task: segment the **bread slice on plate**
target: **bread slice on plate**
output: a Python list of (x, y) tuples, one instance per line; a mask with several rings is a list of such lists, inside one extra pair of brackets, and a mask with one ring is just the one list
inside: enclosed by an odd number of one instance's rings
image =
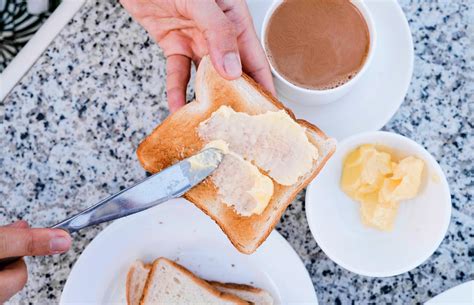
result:
[(137, 260), (133, 263), (128, 272), (126, 282), (126, 299), (128, 305), (139, 305), (147, 279), (151, 269), (151, 265), (147, 264)]
[[(243, 300), (255, 305), (273, 305), (273, 299), (269, 293), (262, 289), (253, 287), (248, 285), (231, 283), (224, 283), (213, 281), (207, 281), (211, 286), (221, 292), (233, 295)], [(126, 288), (126, 297), (128, 305), (139, 305), (142, 298), (145, 286), (151, 270), (151, 265), (147, 265), (140, 261), (136, 261), (132, 265), (129, 270), (127, 277)]]
[(232, 294), (238, 297), (255, 305), (271, 305), (274, 303), (271, 295), (265, 290), (248, 285), (231, 283), (225, 283), (210, 281), (209, 283), (215, 288), (222, 292)]
[(170, 116), (147, 137), (142, 141), (137, 150), (138, 159), (145, 170), (155, 173), (201, 150), (206, 144), (200, 136), (198, 130), (199, 124), (211, 117), (214, 112), (222, 106), (228, 106), (236, 112), (241, 112), (251, 115), (256, 115), (283, 110), (304, 129), (309, 142), (317, 148), (317, 158), (313, 160), (311, 168), (292, 185), (282, 185), (274, 181), (274, 187), (273, 194), (268, 204), (261, 214), (253, 214), (249, 216), (244, 216), (238, 213), (231, 207), (220, 200), (217, 189), (209, 178), (189, 191), (184, 196), (212, 218), (221, 228), (235, 247), (241, 252), (248, 254), (253, 253), (262, 243), (266, 239), (298, 192), (306, 186), (318, 174), (335, 150), (335, 141), (329, 138), (315, 126), (303, 120), (297, 120), (292, 112), (263, 89), (249, 77), (245, 75), (235, 80), (231, 81), (222, 78), (214, 69), (208, 57), (203, 57), (197, 71), (195, 84), (196, 100), (186, 105)]
[(168, 304), (230, 304), (234, 305), (239, 304), (249, 304), (249, 303), (234, 295), (220, 291), (204, 280), (201, 279), (182, 266), (166, 258), (157, 258), (154, 262), (144, 288), (143, 294), (140, 304), (143, 305)]

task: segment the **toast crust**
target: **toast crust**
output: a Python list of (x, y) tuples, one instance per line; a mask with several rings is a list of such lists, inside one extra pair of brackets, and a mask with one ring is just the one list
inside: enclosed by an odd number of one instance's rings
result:
[[(130, 268), (127, 274), (126, 281), (126, 297), (127, 303), (128, 305), (132, 305), (133, 303), (132, 297), (133, 293), (135, 293), (133, 285), (133, 278), (136, 271), (137, 265), (139, 263), (140, 267), (146, 269), (149, 275), (149, 273), (151, 268), (151, 264), (145, 264), (141, 261), (136, 261)], [(140, 297), (140, 301), (143, 294), (143, 290), (142, 293)], [(148, 280), (148, 276), (147, 274), (147, 278)]]
[[(236, 213), (234, 209), (218, 201), (216, 189), (211, 180), (207, 179), (187, 192), (184, 197), (195, 205), (214, 220), (228, 237), (232, 244), (241, 252), (247, 254), (253, 253), (264, 241), (269, 235), (280, 219), (286, 209), (298, 193), (318, 174), (335, 150), (335, 145), (319, 128), (304, 120), (297, 120), (291, 111), (258, 84), (245, 74), (239, 80), (229, 81), (221, 78), (213, 68), (208, 57), (204, 57), (201, 62), (196, 77), (196, 89), (197, 101), (191, 102), (163, 121), (161, 125), (157, 126), (149, 136), (142, 141), (137, 150), (137, 155), (140, 162), (147, 171), (155, 173), (201, 150), (204, 144), (197, 132), (197, 126), (203, 121), (209, 118), (220, 106), (225, 105), (232, 107), (236, 112), (244, 112), (253, 115), (282, 109), (299, 124), (306, 128), (306, 133), (310, 142), (318, 148), (321, 156), (314, 162), (312, 171), (291, 186), (283, 186), (274, 181), (274, 193), (268, 205), (260, 215), (242, 216)], [(330, 147), (322, 154), (322, 145)]]
[(259, 293), (265, 290), (244, 284), (232, 283), (227, 283), (215, 281), (208, 281), (208, 283), (212, 285), (214, 287), (220, 287), (238, 290), (242, 290), (254, 293)]
[(231, 294), (221, 292), (215, 288), (210, 284), (206, 281), (200, 278), (190, 271), (184, 267), (178, 264), (173, 261), (163, 257), (160, 257), (153, 262), (150, 273), (149, 273), (142, 296), (140, 301), (140, 305), (145, 305), (145, 299), (149, 292), (151, 284), (155, 275), (155, 271), (158, 265), (161, 261), (165, 261), (166, 263), (171, 264), (174, 268), (178, 269), (183, 273), (184, 273), (197, 285), (208, 292), (221, 299), (226, 301), (233, 302), (239, 305), (249, 305), (249, 303)]

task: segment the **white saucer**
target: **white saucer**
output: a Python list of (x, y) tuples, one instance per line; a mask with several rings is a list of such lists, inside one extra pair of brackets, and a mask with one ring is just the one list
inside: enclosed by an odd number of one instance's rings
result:
[(474, 304), (474, 280), (464, 283), (447, 290), (433, 298), (425, 303), (425, 305), (470, 305)]
[(269, 291), (275, 300), (275, 304), (318, 304), (317, 299), (312, 282), (301, 260), (284, 238), (274, 230), (260, 248), (252, 255), (241, 254), (234, 248), (220, 229), (212, 220), (192, 204), (183, 199), (176, 199), (160, 205), (154, 208), (114, 222), (98, 235), (86, 248), (74, 266), (65, 285), (59, 304), (125, 304), (125, 279), (129, 267), (137, 258), (149, 262), (161, 255), (173, 259), (203, 278), (211, 280), (249, 284)]
[[(397, 275), (415, 268), (429, 258), (443, 240), (449, 225), (451, 214), (451, 199), (448, 184), (439, 164), (422, 146), (407, 138), (397, 134), (379, 131), (359, 134), (339, 142), (337, 150), (320, 174), (308, 187), (306, 193), (306, 213), (310, 229), (317, 243), (330, 259), (346, 269), (362, 275), (381, 277)], [(423, 177), (419, 193), (414, 199), (401, 202), (393, 230), (389, 232), (383, 232), (363, 225), (360, 218), (359, 203), (348, 197), (339, 187), (343, 161), (347, 154), (362, 144), (376, 144), (393, 149), (399, 157), (414, 156), (424, 161)]]
[[(372, 62), (366, 73), (353, 90), (340, 100), (326, 105), (307, 107), (283, 100), (288, 107), (294, 111), (297, 117), (305, 119), (321, 128), (326, 134), (339, 140), (361, 132), (374, 131), (383, 127), (395, 113), (403, 101), (409, 86), (413, 69), (414, 52), (411, 33), (406, 19), (398, 3), (394, 0), (364, 0), (372, 16), (377, 34), (377, 44)], [(264, 16), (273, 1), (249, 0), (248, 5), (252, 15), (257, 32), (260, 33)]]

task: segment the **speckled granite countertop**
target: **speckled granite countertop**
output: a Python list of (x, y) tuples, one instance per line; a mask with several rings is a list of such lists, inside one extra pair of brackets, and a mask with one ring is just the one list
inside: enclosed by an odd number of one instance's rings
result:
[[(22, 218), (37, 226), (46, 226), (146, 176), (136, 160), (134, 151), (141, 139), (168, 115), (164, 85), (165, 66), (162, 52), (114, 0), (88, 2), (49, 47), (23, 79), (0, 105), (0, 134), (0, 224)], [(356, 275), (339, 267), (325, 256), (313, 239), (307, 225), (304, 210), (304, 192), (287, 210), (278, 228), (300, 255), (311, 275), (321, 304), (372, 303), (420, 303), (451, 287), (474, 278), (474, 196), (473, 90), (473, 29), (467, 28), (474, 15), (468, 1), (415, 1), (403, 0), (401, 4), (408, 18), (413, 35), (416, 54), (414, 76), (405, 102), (385, 128), (405, 135), (424, 145), (440, 163), (447, 176), (452, 193), (453, 211), (449, 232), (439, 248), (428, 261), (412, 271), (396, 277), (376, 279)], [(26, 288), (9, 304), (52, 304), (57, 303), (71, 267), (85, 247), (104, 226), (83, 231), (68, 254), (59, 256), (28, 259), (30, 278)]]

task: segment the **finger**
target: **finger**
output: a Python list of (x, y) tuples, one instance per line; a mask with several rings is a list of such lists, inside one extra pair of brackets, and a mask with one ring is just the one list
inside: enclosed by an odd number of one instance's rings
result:
[(27, 268), (25, 263), (22, 258), (9, 265), (0, 270), (0, 304), (2, 304), (23, 288), (27, 281)]
[(222, 0), (218, 2), (221, 8), (226, 11), (226, 14), (239, 30), (238, 42), (241, 59), (244, 71), (271, 93), (275, 95), (275, 89), (269, 64), (266, 56), (254, 29), (254, 25), (245, 1), (241, 1), (234, 4), (233, 5)]
[(197, 68), (199, 65), (202, 59), (202, 57), (194, 57), (193, 60), (194, 65), (196, 69), (197, 69)]
[(264, 52), (255, 34), (252, 29), (244, 31), (242, 37), (241, 36), (242, 41), (240, 50), (244, 71), (258, 83), (260, 84), (267, 90), (275, 96), (275, 90), (271, 70)]
[(199, 1), (187, 0), (185, 13), (189, 18), (193, 19), (198, 27), (203, 33), (209, 50), (209, 54), (214, 67), (223, 78), (230, 79), (235, 79), (241, 75), (242, 69), (237, 41), (237, 34), (233, 25), (227, 18), (224, 13), (214, 1)]
[(44, 228), (24, 229), (6, 227), (2, 227), (0, 230), (0, 258), (23, 256), (44, 255), (48, 255), (60, 253), (67, 251), (71, 244), (71, 239), (68, 233), (59, 229), (48, 229)]
[(194, 29), (184, 29), (180, 31), (182, 33), (188, 37), (190, 38), (190, 44), (192, 52), (191, 60), (194, 62), (198, 61), (201, 58), (209, 53), (206, 40), (200, 30), (196, 28), (192, 28)]
[(186, 30), (191, 29), (195, 27), (194, 21), (190, 20), (183, 19), (177, 18), (166, 18), (151, 17), (143, 19), (139, 21), (152, 37), (155, 41), (159, 42), (168, 35), (168, 34), (178, 30)]
[(183, 55), (172, 55), (167, 58), (167, 79), (166, 83), (167, 87), (167, 94), (169, 107), (171, 112), (177, 111), (180, 107), (184, 106), (186, 98), (186, 90), (190, 77), (191, 59)]
[(29, 226), (27, 222), (23, 220), (20, 220), (16, 221), (10, 224), (6, 225), (6, 227), (15, 228), (29, 228)]

